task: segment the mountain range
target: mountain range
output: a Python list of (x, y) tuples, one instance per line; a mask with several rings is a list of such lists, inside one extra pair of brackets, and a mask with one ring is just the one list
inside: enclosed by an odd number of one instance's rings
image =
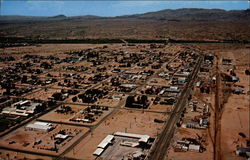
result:
[(50, 17), (18, 16), (20, 15), (4, 16), (0, 16), (0, 36), (7, 37), (22, 37), (29, 38), (52, 39), (84, 39), (88, 38), (92, 39), (105, 38), (156, 39), (164, 39), (168, 38), (190, 40), (249, 40), (250, 34), (250, 10), (232, 10), (228, 11), (219, 9), (190, 9), (179, 9), (173, 10), (169, 9), (141, 14), (128, 15), (112, 17), (102, 17), (90, 15), (68, 17), (64, 15), (58, 15)]

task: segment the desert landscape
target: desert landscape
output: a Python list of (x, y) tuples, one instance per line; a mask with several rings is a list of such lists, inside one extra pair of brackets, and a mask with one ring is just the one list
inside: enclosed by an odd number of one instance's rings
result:
[(69, 17), (62, 15), (47, 17), (0, 15), (0, 22), (0, 125), (0, 159), (18, 159), (22, 160), (33, 159), (53, 160), (57, 159), (92, 160), (179, 160), (187, 159), (194, 160), (242, 160), (250, 158), (250, 111), (250, 49), (250, 10), (197, 9), (167, 9), (162, 11), (112, 17), (86, 16), (73, 16)]

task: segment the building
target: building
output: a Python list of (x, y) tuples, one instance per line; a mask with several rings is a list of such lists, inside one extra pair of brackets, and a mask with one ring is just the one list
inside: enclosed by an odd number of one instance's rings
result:
[(112, 142), (114, 138), (114, 136), (113, 135), (109, 135), (107, 136), (106, 136), (98, 146), (98, 148), (100, 148), (105, 149), (108, 145), (108, 144), (112, 143)]
[[(113, 144), (115, 138), (121, 137), (137, 139), (139, 140), (136, 142), (127, 141), (125, 140), (121, 142), (120, 143), (121, 146), (133, 147), (137, 147), (139, 146), (141, 147), (148, 143), (150, 136), (146, 135), (137, 134), (121, 132), (116, 132), (112, 135), (108, 135), (101, 141), (97, 147), (97, 148), (93, 153), (93, 155), (97, 156), (101, 156), (102, 153), (107, 149), (110, 144)], [(141, 154), (136, 155), (139, 156), (141, 156)], [(116, 146), (115, 144), (114, 146)]]
[(134, 138), (138, 139), (139, 144), (140, 142), (143, 143), (147, 143), (150, 137), (151, 136), (146, 135), (136, 134), (131, 133), (119, 132), (115, 132), (114, 135), (116, 136), (125, 137)]
[(57, 134), (54, 139), (55, 139), (55, 144), (60, 144), (69, 137), (69, 135), (59, 134)]
[(246, 157), (250, 157), (250, 147), (245, 147), (247, 148), (238, 146), (236, 148), (236, 154), (239, 156)]
[(164, 91), (164, 92), (175, 93), (179, 93), (181, 91), (178, 86), (170, 86), (169, 88), (165, 88)]
[(40, 106), (41, 108), (42, 104), (40, 103), (32, 103), (28, 100), (24, 100), (26, 101), (20, 101), (15, 103), (10, 106), (12, 107), (7, 107), (3, 109), (1, 113), (4, 114), (20, 116), (22, 116), (26, 117), (33, 114), (37, 111)]
[(41, 131), (48, 132), (54, 129), (54, 126), (50, 123), (40, 122), (36, 122), (32, 124), (29, 124), (24, 128), (30, 130)]
[(114, 95), (111, 97), (115, 100), (121, 100), (122, 98), (123, 97), (116, 95)]
[(107, 135), (101, 142), (97, 147), (97, 148), (93, 153), (93, 155), (98, 156), (100, 156), (103, 152), (108, 146), (110, 144), (111, 144), (114, 139), (114, 135)]

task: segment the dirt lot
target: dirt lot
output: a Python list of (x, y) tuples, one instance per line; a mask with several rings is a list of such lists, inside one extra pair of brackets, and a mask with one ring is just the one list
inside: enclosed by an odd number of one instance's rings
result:
[(163, 86), (168, 86), (169, 85), (169, 81), (162, 78), (152, 78), (148, 83), (148, 85)]
[[(32, 152), (43, 153), (54, 155), (56, 155), (62, 152), (63, 151), (71, 144), (88, 131), (88, 129), (83, 127), (77, 127), (66, 125), (58, 125), (54, 124), (52, 125), (56, 128), (51, 131), (48, 132), (44, 131), (38, 131), (26, 129), (25, 127), (22, 127), (5, 136), (1, 138), (0, 142), (0, 146), (6, 147), (10, 147), (13, 149), (19, 149)], [(70, 137), (68, 138), (60, 144), (56, 145), (58, 149), (58, 152), (49, 150), (49, 149), (54, 147), (54, 143), (52, 139), (52, 137), (56, 135), (61, 130), (66, 130), (66, 135), (67, 133)], [(35, 143), (33, 143), (37, 140), (41, 140), (41, 143), (35, 145)], [(9, 144), (11, 140), (15, 142), (13, 144)]]
[(1, 55), (11, 55), (15, 57), (20, 58), (20, 55), (30, 54), (31, 55), (38, 55), (43, 56), (60, 54), (66, 52), (66, 51), (75, 50), (86, 48), (93, 48), (103, 46), (103, 44), (95, 44), (97, 45), (89, 44), (45, 44), (41, 45), (33, 46), (17, 47), (5, 48), (6, 49), (2, 50)]
[(75, 113), (71, 113), (65, 114), (67, 113), (58, 113), (55, 111), (61, 108), (61, 106), (59, 106), (53, 110), (46, 114), (40, 117), (39, 119), (47, 121), (64, 122), (69, 122), (69, 118), (70, 119), (77, 113), (81, 111), (81, 110), (86, 108), (88, 106), (78, 105), (67, 105), (67, 104), (64, 106), (70, 106), (72, 110)]
[[(235, 156), (235, 150), (237, 145), (242, 146), (246, 146), (246, 139), (249, 139), (249, 109), (250, 97), (245, 93), (250, 90), (249, 86), (250, 78), (249, 76), (245, 75), (245, 71), (249, 66), (250, 63), (249, 50), (245, 49), (239, 49), (237, 50), (231, 50), (222, 53), (222, 57), (229, 58), (233, 59), (233, 64), (236, 65), (235, 73), (239, 77), (240, 81), (235, 83), (235, 85), (239, 85), (244, 87), (245, 94), (238, 95), (236, 94), (231, 94), (229, 98), (227, 103), (224, 105), (221, 120), (221, 127), (222, 125), (221, 132), (222, 133), (221, 140), (221, 147), (222, 145), (221, 152), (222, 150), (221, 156), (223, 160), (227, 160), (242, 159), (242, 158)], [(242, 138), (238, 133), (242, 133), (246, 135), (246, 138)], [(224, 65), (220, 67), (222, 70), (225, 66)]]
[(45, 89), (38, 89), (40, 90), (36, 90), (38, 91), (33, 93), (35, 94), (30, 94), (24, 97), (30, 99), (35, 99), (48, 100), (48, 98), (50, 98), (53, 94), (62, 91), (59, 89), (48, 89), (46, 92)]
[(65, 106), (70, 106), (72, 109), (73, 113), (57, 113), (56, 110), (60, 109), (61, 106), (60, 106), (46, 114), (39, 118), (39, 120), (51, 122), (55, 122), (59, 123), (61, 122), (69, 124), (86, 125), (94, 125), (101, 121), (103, 117), (107, 116), (113, 109), (114, 108), (110, 108), (106, 111), (102, 111), (103, 113), (99, 115), (95, 116), (95, 121), (91, 123), (86, 123), (80, 122), (70, 121), (70, 119), (83, 118), (83, 113), (82, 115), (83, 110), (87, 108), (89, 106), (83, 105), (69, 105), (65, 104)]
[(4, 159), (9, 159), (13, 160), (20, 159), (18, 160), (23, 159), (27, 159), (32, 160), (30, 159), (34, 160), (32, 159), (48, 160), (52, 160), (54, 158), (47, 156), (42, 156), (29, 154), (18, 152), (11, 151), (2, 149), (0, 149), (0, 158), (6, 160)]
[(173, 106), (171, 105), (165, 105), (157, 104), (153, 104), (149, 106), (149, 110), (153, 111), (164, 112), (170, 112), (172, 110)]
[(116, 106), (119, 102), (119, 100), (111, 99), (104, 98), (106, 99), (100, 99), (96, 102), (94, 103), (98, 105), (113, 107), (117, 107)]

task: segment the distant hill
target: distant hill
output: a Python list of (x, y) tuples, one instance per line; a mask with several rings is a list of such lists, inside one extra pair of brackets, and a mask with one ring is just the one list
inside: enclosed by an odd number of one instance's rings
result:
[(66, 19), (68, 17), (64, 15), (55, 15), (57, 16), (47, 17), (50, 19)]
[(47, 18), (48, 17), (33, 16), (28, 16), (14, 15), (8, 15), (4, 16), (6, 15), (1, 15), (0, 17), (0, 21), (20, 21), (18, 22), (22, 21), (26, 21), (39, 20), (43, 20)]
[(58, 15), (50, 17), (28, 16), (13, 15), (7, 16), (0, 16), (0, 21), (9, 20), (40, 20), (61, 19), (88, 19), (107, 18), (114, 19), (121, 18), (125, 19), (127, 18), (142, 19), (146, 19), (167, 20), (243, 20), (250, 19), (250, 9), (246, 10), (232, 10), (228, 11), (220, 9), (205, 9), (193, 8), (191, 9), (185, 8), (183, 9), (175, 9), (177, 10), (167, 9), (163, 10), (154, 12), (149, 12), (142, 14), (126, 15), (122, 16), (110, 17), (103, 17), (91, 15), (75, 16), (68, 17), (64, 15)]
[(168, 20), (208, 20), (206, 21), (213, 20), (245, 20), (250, 18), (250, 10), (234, 10), (228, 11), (220, 9), (197, 9), (193, 8), (195, 9), (180, 9), (174, 10), (168, 9), (155, 12), (150, 12), (142, 14), (138, 14), (125, 16), (119, 16), (122, 18), (132, 18), (149, 19)]
[(249, 28), (250, 24), (250, 10), (235, 10), (227, 11), (219, 9), (181, 9), (173, 10), (168, 9), (159, 11), (140, 14), (128, 15), (113, 17), (102, 17), (90, 15), (68, 17), (64, 15), (58, 15), (50, 17), (18, 16), (0, 16), (0, 36), (5, 37), (21, 37), (37, 39), (87, 39), (85, 38), (94, 39), (102, 38), (115, 39), (164, 39), (168, 38), (186, 40), (250, 40), (250, 32)]
[(68, 17), (64, 15), (58, 15), (49, 17), (37, 16), (29, 16), (13, 15), (7, 15), (5, 16), (0, 16), (0, 22), (9, 21), (7, 22), (16, 21), (20, 22), (25, 21), (43, 21), (50, 20), (48, 21), (55, 20), (64, 20), (68, 19), (66, 20), (77, 19), (91, 19), (102, 18), (98, 16), (89, 15), (77, 16)]

